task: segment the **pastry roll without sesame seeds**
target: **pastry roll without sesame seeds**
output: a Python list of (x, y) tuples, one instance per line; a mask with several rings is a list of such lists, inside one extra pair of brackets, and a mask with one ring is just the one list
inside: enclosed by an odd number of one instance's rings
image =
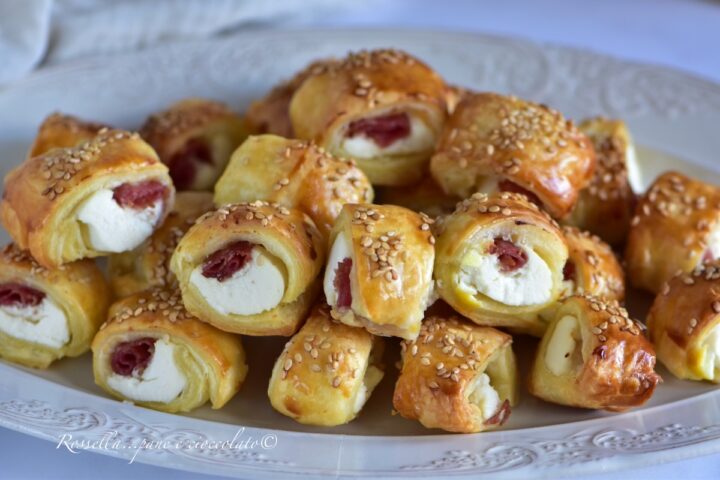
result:
[(290, 106), (290, 117), (295, 135), (299, 138), (314, 140), (335, 155), (355, 159), (374, 185), (407, 185), (419, 180), (432, 153), (446, 117), (446, 91), (444, 82), (432, 69), (408, 54), (394, 50), (373, 50), (349, 54), (344, 60), (326, 66), (308, 77), (294, 94)]
[(161, 226), (139, 247), (129, 252), (111, 255), (108, 260), (108, 269), (109, 279), (115, 298), (122, 298), (147, 289), (151, 287), (173, 287), (178, 285), (175, 276), (170, 270), (170, 260), (176, 246), (184, 234), (194, 223), (197, 218), (214, 208), (211, 192), (198, 192), (186, 191), (177, 193), (174, 206)]
[(43, 154), (55, 148), (69, 148), (76, 147), (85, 142), (90, 140), (97, 135), (100, 130), (107, 127), (97, 123), (85, 121), (73, 116), (57, 113), (53, 113), (46, 118), (39, 127), (38, 132), (28, 153), (28, 158)]
[(28, 250), (39, 263), (47, 267), (54, 267), (79, 259), (96, 257), (132, 250), (145, 241), (162, 222), (174, 202), (174, 188), (165, 166), (159, 160), (153, 149), (136, 134), (118, 130), (102, 130), (96, 137), (76, 148), (56, 149), (28, 160), (7, 174), (0, 212), (1, 219), (13, 240), (20, 247)]
[(720, 258), (720, 189), (676, 172), (668, 172), (658, 177), (638, 203), (632, 222), (625, 253), (628, 277), (634, 287), (658, 293), (663, 284), (679, 272), (691, 272), (700, 264)]
[(437, 150), (431, 161), (431, 173), (446, 193), (466, 198), (475, 192), (489, 193), (500, 191), (523, 193), (557, 219), (565, 218), (575, 205), (579, 192), (589, 184), (593, 174), (595, 163), (595, 154), (590, 140), (558, 112), (550, 108), (513, 97), (489, 93), (478, 93), (465, 96), (447, 122), (438, 143)]
[(189, 229), (176, 248), (171, 260), (171, 270), (178, 279), (185, 305), (192, 314), (222, 330), (248, 335), (292, 335), (298, 328), (320, 291), (320, 275), (325, 257), (325, 241), (311, 219), (301, 211), (259, 201), (224, 206), (203, 216)]
[(162, 289), (152, 289), (121, 300), (112, 305), (107, 322), (103, 324), (92, 343), (94, 376), (96, 384), (115, 397), (146, 407), (168, 412), (187, 412), (201, 406), (209, 400), (213, 409), (221, 408), (238, 392), (248, 372), (240, 337), (219, 330), (197, 319), (186, 311), (177, 291)]
[(364, 329), (345, 325), (333, 320), (326, 305), (317, 305), (304, 325), (289, 341), (275, 363), (268, 389), (268, 395), (274, 409), (302, 424), (325, 426), (337, 426), (352, 421), (359, 413), (384, 375), (382, 360), (384, 346), (383, 339), (372, 335)]
[(167, 165), (177, 190), (211, 190), (216, 181), (222, 173), (232, 153), (248, 135), (247, 128), (242, 119), (225, 105), (219, 102), (203, 99), (192, 98), (175, 103), (166, 110), (151, 116), (145, 123), (140, 132), (141, 136), (154, 148), (162, 161)]
[(395, 387), (393, 406), (404, 418), (417, 420), (426, 428), (439, 428), (450, 432), (475, 433), (501, 426), (509, 417), (512, 408), (518, 401), (518, 381), (515, 357), (511, 346), (513, 337), (493, 328), (477, 326), (456, 317), (446, 318), (433, 316), (424, 320), (420, 335), (416, 341), (402, 341), (402, 368)]
[(645, 336), (643, 325), (630, 319), (626, 311), (615, 302), (608, 302), (589, 296), (572, 296), (562, 302), (541, 341), (535, 357), (529, 381), (529, 393), (549, 402), (582, 408), (621, 411), (644, 404), (651, 396), (661, 379), (654, 371), (655, 354), (652, 346)]
[(647, 323), (649, 336), (657, 352), (658, 358), (677, 378), (695, 380), (705, 380), (720, 384), (720, 263), (714, 262), (697, 267), (692, 273), (677, 275), (665, 284), (655, 300), (648, 317)]
[(327, 236), (344, 203), (370, 203), (373, 198), (373, 190), (366, 176), (352, 161), (335, 157), (311, 142), (287, 139), (272, 135), (252, 136), (234, 153), (226, 170), (215, 186), (215, 203), (219, 205), (259, 200), (276, 202), (289, 208), (298, 208), (309, 215), (323, 234)]
[(109, 290), (101, 271), (93, 262), (88, 260), (70, 263), (59, 268), (49, 269), (41, 266), (25, 251), (21, 250), (13, 244), (9, 244), (0, 253), (0, 357), (29, 367), (46, 368), (54, 361), (64, 357), (77, 357), (88, 350), (93, 337), (104, 320), (109, 304)]
[(416, 213), (404, 208), (390, 205), (346, 204), (336, 222), (330, 236), (330, 251), (324, 278), (324, 292), (333, 317), (348, 325), (363, 327), (375, 335), (390, 336), (413, 339), (418, 335), (424, 312), (434, 298), (432, 272), (434, 257), (434, 238), (430, 230), (431, 219), (425, 215)]
[(488, 195), (479, 193), (460, 203), (454, 213), (444, 219), (437, 239), (434, 275), (439, 296), (457, 311), (480, 325), (509, 327), (516, 331), (541, 336), (546, 326), (539, 316), (540, 312), (558, 299), (563, 289), (563, 270), (568, 258), (568, 249), (561, 231), (554, 221), (523, 195), (505, 192)]

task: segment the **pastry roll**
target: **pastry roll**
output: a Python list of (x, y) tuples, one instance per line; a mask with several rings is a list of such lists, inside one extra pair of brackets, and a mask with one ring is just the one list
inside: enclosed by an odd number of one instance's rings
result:
[(320, 274), (325, 256), (324, 240), (311, 219), (300, 211), (259, 201), (224, 206), (199, 218), (180, 241), (171, 259), (171, 270), (178, 279), (185, 305), (192, 314), (222, 330), (249, 335), (293, 335), (306, 315), (320, 290)]
[(444, 219), (437, 241), (434, 274), (439, 295), (457, 311), (480, 325), (510, 327), (520, 332), (541, 336), (546, 326), (537, 314), (557, 300), (563, 289), (563, 270), (568, 259), (568, 248), (559, 227), (547, 214), (521, 194), (503, 192), (490, 195), (478, 193), (460, 203), (454, 213)]
[(677, 275), (668, 282), (654, 301), (647, 320), (649, 336), (657, 351), (658, 358), (677, 378), (695, 380), (706, 380), (720, 384), (720, 263), (714, 262), (698, 266), (692, 273)]
[(634, 184), (640, 184), (638, 176), (633, 143), (625, 124), (620, 120), (608, 120), (601, 117), (581, 122), (579, 128), (586, 133), (593, 142), (597, 159), (595, 172), (589, 186), (581, 191), (577, 202), (566, 223), (595, 234), (612, 245), (623, 245), (626, 241), (636, 201), (631, 184), (631, 178), (635, 177)]
[(549, 402), (583, 408), (622, 411), (628, 408), (641, 405), (649, 399), (661, 378), (654, 370), (655, 354), (652, 346), (645, 336), (643, 325), (630, 319), (626, 311), (615, 302), (606, 302), (591, 296), (572, 296), (562, 302), (541, 341), (535, 357), (529, 381), (529, 393)]
[(384, 375), (382, 362), (383, 339), (375, 337), (363, 329), (344, 325), (333, 320), (326, 305), (320, 305), (315, 307), (303, 327), (292, 337), (275, 363), (267, 392), (272, 405), (278, 412), (304, 424), (330, 426), (345, 424), (353, 420), (359, 413)]
[(53, 113), (45, 119), (41, 125), (30, 149), (28, 154), (28, 158), (43, 154), (54, 148), (69, 148), (76, 147), (87, 141), (95, 137), (101, 129), (106, 128), (106, 126), (92, 122), (87, 122), (73, 116), (57, 113)]
[(201, 192), (185, 191), (176, 193), (175, 204), (162, 225), (142, 244), (132, 251), (111, 255), (108, 260), (108, 270), (110, 283), (115, 298), (122, 298), (147, 289), (151, 287), (173, 287), (177, 286), (176, 278), (170, 270), (170, 259), (178, 243), (187, 230), (192, 226), (197, 218), (214, 208), (211, 192)]
[(390, 205), (346, 204), (336, 222), (330, 237), (330, 251), (324, 278), (324, 292), (333, 317), (348, 325), (365, 327), (372, 334), (384, 336), (396, 336), (408, 339), (417, 338), (424, 312), (432, 302), (433, 292), (432, 272), (434, 257), (434, 238), (430, 230), (432, 220), (424, 214), (419, 214), (404, 208)]
[(350, 160), (338, 158), (311, 142), (287, 139), (272, 135), (251, 136), (234, 154), (226, 170), (215, 186), (215, 203), (219, 205), (259, 200), (276, 202), (289, 208), (298, 208), (309, 215), (323, 234), (327, 236), (344, 203), (372, 202), (373, 198), (373, 189), (364, 173)]
[(142, 141), (137, 134), (116, 130), (103, 130), (96, 137), (76, 148), (52, 150), (45, 154), (28, 160), (7, 174), (0, 212), (2, 222), (15, 243), (21, 248), (29, 250), (33, 257), (43, 266), (54, 267), (79, 259), (95, 257), (132, 250), (145, 241), (162, 222), (174, 202), (174, 189), (166, 168), (149, 145)]
[(107, 322), (102, 325), (92, 344), (94, 377), (97, 384), (111, 395), (146, 407), (169, 412), (188, 412), (210, 401), (213, 409), (221, 408), (237, 393), (247, 374), (244, 351), (239, 337), (219, 330), (195, 318), (185, 310), (177, 291), (162, 289), (152, 289), (121, 300), (112, 305)]
[(216, 181), (222, 173), (232, 153), (247, 136), (247, 129), (241, 118), (230, 110), (226, 105), (215, 101), (194, 98), (184, 100), (174, 104), (167, 110), (151, 116), (142, 127), (140, 134), (156, 151), (162, 161), (167, 165), (177, 190), (211, 190)]
[(699, 264), (720, 258), (720, 188), (687, 177), (677, 172), (667, 172), (659, 177), (640, 200), (633, 217), (625, 253), (628, 275), (632, 286), (658, 293), (663, 284), (679, 272), (692, 272)]
[(425, 319), (418, 340), (402, 342), (402, 368), (395, 387), (393, 402), (395, 410), (405, 418), (417, 420), (426, 428), (439, 428), (450, 432), (475, 433), (501, 426), (509, 417), (512, 408), (518, 401), (518, 383), (515, 357), (511, 346), (512, 340), (511, 336), (493, 328), (473, 325), (456, 317), (445, 317), (433, 316)]
[(377, 203), (384, 204), (389, 204), (401, 206), (417, 212), (422, 212), (433, 218), (451, 213), (460, 199), (451, 195), (445, 194), (430, 175), (426, 175), (420, 182), (412, 185), (397, 187), (385, 187), (377, 190), (378, 199)]
[(313, 140), (336, 155), (355, 159), (374, 185), (406, 185), (419, 181), (433, 151), (447, 114), (444, 82), (432, 69), (408, 54), (394, 50), (374, 50), (352, 53), (341, 62), (328, 65), (317, 74), (310, 75), (296, 91), (290, 104), (290, 117), (295, 135), (300, 138)]
[(594, 171), (595, 155), (592, 144), (588, 138), (558, 112), (550, 108), (513, 97), (489, 93), (478, 93), (466, 96), (459, 104), (445, 126), (430, 166), (433, 176), (446, 193), (466, 198), (475, 192), (489, 193), (500, 191), (523, 193), (536, 204), (543, 207), (554, 217), (560, 219), (566, 217), (575, 205), (579, 192), (589, 184)]
[(46, 368), (54, 361), (67, 356), (76, 357), (87, 351), (94, 335), (105, 318), (109, 303), (109, 290), (102, 273), (92, 261), (78, 261), (53, 269), (42, 267), (30, 255), (13, 244), (9, 244), (0, 253), (0, 357), (29, 367)]

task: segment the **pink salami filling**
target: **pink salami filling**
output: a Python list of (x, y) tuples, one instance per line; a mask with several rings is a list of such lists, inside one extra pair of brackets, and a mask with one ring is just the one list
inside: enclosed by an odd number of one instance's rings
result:
[(542, 202), (540, 200), (535, 194), (521, 186), (511, 181), (507, 180), (503, 180), (498, 183), (498, 189), (503, 192), (517, 193), (525, 195), (529, 201), (539, 206), (542, 206)]
[(574, 262), (570, 260), (568, 260), (565, 265), (563, 269), (563, 275), (564, 281), (576, 281), (576, 266)]
[(254, 246), (253, 244), (246, 241), (237, 241), (215, 252), (207, 257), (202, 266), (202, 274), (207, 278), (214, 278), (221, 282), (229, 278), (236, 272), (242, 269), (251, 260), (251, 252)]
[(411, 130), (411, 126), (409, 116), (405, 113), (392, 113), (387, 115), (356, 120), (350, 123), (347, 130), (347, 137), (352, 138), (359, 135), (363, 135), (371, 139), (380, 147), (384, 148), (389, 146), (399, 140), (408, 137)]
[(17, 283), (6, 283), (1, 285), (0, 286), (0, 306), (11, 306), (20, 308), (30, 306), (36, 306), (40, 304), (45, 297), (45, 293), (41, 291), (31, 287)]
[(497, 237), (488, 250), (490, 254), (497, 255), (501, 266), (501, 271), (508, 273), (515, 271), (521, 268), (526, 264), (528, 259), (527, 254), (525, 251), (510, 241)]
[(167, 189), (162, 183), (156, 180), (150, 180), (134, 183), (126, 183), (116, 187), (113, 191), (113, 198), (121, 207), (141, 210), (150, 207), (165, 197)]
[(337, 292), (337, 296), (336, 307), (341, 308), (349, 308), (352, 303), (352, 297), (350, 275), (352, 268), (352, 258), (346, 258), (337, 264), (335, 271), (335, 276), (333, 282), (334, 287)]
[(154, 353), (154, 346), (156, 339), (149, 337), (145, 337), (140, 339), (124, 342), (117, 345), (112, 353), (110, 361), (112, 370), (116, 374), (124, 376), (130, 376), (134, 373), (140, 376), (150, 362)]
[(170, 175), (177, 189), (184, 190), (191, 188), (195, 179), (198, 165), (203, 164), (213, 165), (213, 160), (212, 153), (207, 143), (200, 139), (190, 139), (183, 147), (170, 158), (168, 162)]

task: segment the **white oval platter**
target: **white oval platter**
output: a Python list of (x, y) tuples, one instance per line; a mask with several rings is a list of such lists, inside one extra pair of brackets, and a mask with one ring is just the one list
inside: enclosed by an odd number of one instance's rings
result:
[[(471, 477), (490, 472), (493, 478), (559, 477), (647, 465), (720, 451), (720, 392), (713, 385), (678, 381), (660, 367), (665, 380), (647, 406), (625, 414), (590, 412), (545, 404), (525, 394), (503, 430), (472, 435), (448, 435), (423, 429), (415, 423), (391, 415), (391, 393), (395, 375), (392, 358), (388, 358), (388, 374), (358, 419), (349, 425), (332, 430), (300, 426), (271, 410), (265, 394), (272, 363), (282, 348), (283, 340), (250, 338), (246, 342), (251, 373), (241, 393), (219, 412), (204, 407), (190, 415), (167, 415), (109, 399), (93, 383), (89, 356), (59, 362), (47, 371), (33, 371), (0, 362), (0, 425), (59, 443), (75, 441), (78, 448), (152, 464), (198, 472), (252, 478), (311, 478), (322, 475), (342, 477)], [(58, 110), (129, 128), (137, 127), (147, 114), (188, 95), (222, 99), (241, 111), (250, 101), (315, 58), (363, 48), (394, 47), (407, 50), (428, 62), (451, 82), (478, 89), (507, 92), (552, 105), (573, 118), (602, 114), (626, 119), (639, 145), (643, 178), (646, 183), (663, 170), (675, 168), (720, 185), (720, 86), (667, 68), (625, 62), (588, 52), (483, 35), (409, 31), (328, 31), (248, 32), (217, 40), (170, 45), (139, 53), (48, 68), (0, 92), (0, 174), (21, 161), (39, 123), (51, 111)], [(630, 307), (641, 318), (651, 299), (639, 293)], [(532, 354), (533, 343), (520, 339), (514, 346), (522, 360)]]

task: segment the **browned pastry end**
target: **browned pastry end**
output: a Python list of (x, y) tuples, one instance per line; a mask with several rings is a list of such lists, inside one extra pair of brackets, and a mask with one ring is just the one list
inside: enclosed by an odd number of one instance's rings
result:
[(107, 126), (98, 123), (85, 121), (73, 116), (62, 114), (57, 112), (48, 116), (39, 127), (38, 132), (28, 153), (28, 158), (34, 157), (43, 154), (52, 149), (57, 148), (69, 148), (76, 147), (85, 142), (92, 139), (99, 131)]

